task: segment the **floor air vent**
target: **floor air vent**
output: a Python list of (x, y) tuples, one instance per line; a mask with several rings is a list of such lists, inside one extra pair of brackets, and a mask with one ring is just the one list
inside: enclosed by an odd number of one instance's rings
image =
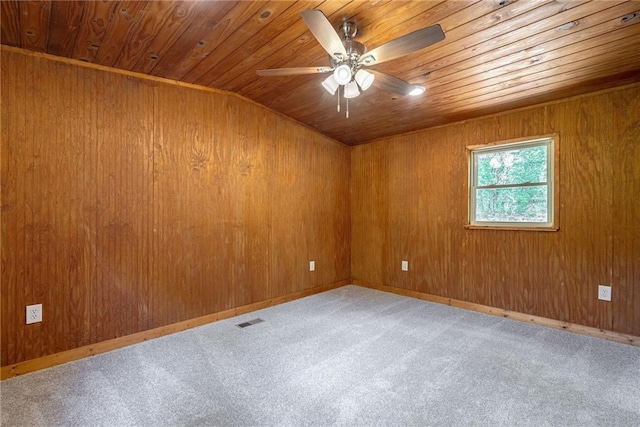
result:
[(240, 328), (244, 328), (252, 325), (264, 322), (264, 320), (259, 318), (248, 321), (235, 325)]

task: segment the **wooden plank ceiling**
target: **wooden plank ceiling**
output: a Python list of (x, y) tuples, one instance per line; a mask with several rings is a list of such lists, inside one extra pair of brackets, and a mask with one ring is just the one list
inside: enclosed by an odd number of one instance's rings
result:
[[(3, 44), (205, 86), (236, 92), (352, 146), (385, 136), (443, 124), (628, 83), (640, 80), (640, 1), (525, 0), (378, 1), (149, 1), (1, 1), (1, 40)], [(262, 77), (255, 74), (257, 69), (329, 65), (328, 57), (301, 19), (300, 12), (307, 9), (321, 9), (336, 28), (346, 19), (355, 22), (359, 28), (356, 39), (371, 49), (400, 36), (434, 24), (443, 26), (445, 40), (418, 52), (371, 67), (428, 89), (424, 96), (404, 97), (374, 87), (349, 102), (350, 118), (336, 111), (337, 99), (319, 85), (326, 76), (317, 74), (285, 77)]]

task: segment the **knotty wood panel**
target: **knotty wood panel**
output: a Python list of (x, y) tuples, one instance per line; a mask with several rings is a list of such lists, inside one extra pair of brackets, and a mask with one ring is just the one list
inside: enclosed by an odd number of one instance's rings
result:
[(88, 24), (81, 26), (77, 35), (73, 52), (72, 57), (78, 59), (88, 62), (93, 62), (98, 50), (101, 46), (102, 41), (106, 36), (111, 17), (115, 15), (115, 11), (118, 4), (113, 2), (107, 2), (98, 1), (94, 2), (86, 2), (83, 11), (82, 21)]
[(73, 53), (73, 49), (82, 20), (84, 7), (86, 2), (79, 0), (74, 1), (63, 1), (53, 2), (51, 6), (50, 26), (48, 42), (47, 52), (58, 56), (71, 57)]
[(50, 3), (37, 1), (20, 1), (20, 13), (21, 15), (20, 22), (22, 30), (21, 38), (22, 36), (21, 47), (38, 51), (45, 51), (47, 47), (47, 41), (49, 34), (49, 25), (51, 9)]
[[(195, 48), (188, 51), (182, 51), (182, 57), (178, 60), (174, 60), (171, 70), (168, 70), (165, 76), (172, 79), (181, 80), (187, 72), (193, 71), (197, 64), (201, 63), (215, 51), (218, 55), (221, 49), (220, 44), (241, 25), (258, 10), (265, 5), (255, 2), (243, 2), (244, 8), (236, 6), (219, 21), (214, 26), (207, 29), (207, 34), (199, 40)], [(273, 13), (272, 10), (269, 10), (270, 17)]]
[[(97, 70), (73, 60), (60, 61), (16, 49), (1, 49), (2, 81), (2, 194), (2, 366), (269, 300), (350, 279), (349, 148), (238, 96)], [(44, 322), (25, 326), (25, 305), (43, 303)], [(316, 272), (308, 272), (308, 260), (316, 260)]]
[(152, 74), (160, 76), (175, 77), (170, 75), (172, 70), (176, 70), (176, 64), (178, 64), (185, 54), (191, 52), (194, 47), (202, 47), (212, 40), (210, 37), (215, 37), (214, 34), (219, 35), (220, 27), (225, 28), (229, 22), (225, 17), (229, 11), (237, 7), (237, 2), (218, 2), (213, 5), (207, 5), (202, 14), (197, 25), (190, 25), (180, 37), (153, 67)]
[(113, 17), (109, 22), (110, 28), (107, 29), (105, 37), (101, 42), (101, 45), (95, 56), (94, 61), (103, 65), (112, 66), (115, 61), (118, 57), (123, 48), (123, 42), (138, 26), (144, 17), (148, 2), (133, 1), (122, 2), (113, 13)]
[[(199, 17), (207, 6), (208, 2), (180, 2), (174, 5), (167, 3), (170, 9), (167, 9), (162, 5), (149, 4), (150, 11), (149, 16), (153, 21), (152, 33), (136, 34), (136, 40), (140, 40), (139, 45), (146, 48), (144, 52), (140, 50), (136, 49), (136, 53), (142, 53), (132, 70), (148, 73), (157, 65), (157, 59), (162, 57), (173, 44), (192, 24), (191, 19)], [(155, 10), (160, 10), (161, 19), (155, 21), (157, 17)], [(141, 39), (137, 38), (141, 36), (148, 36)]]
[[(637, 289), (640, 233), (637, 197), (640, 180), (636, 170), (640, 160), (638, 145), (640, 84), (618, 90), (389, 138), (353, 148), (352, 155), (352, 273), (356, 280), (426, 293), (637, 336), (640, 332), (640, 314)], [(558, 133), (560, 186), (560, 230), (556, 232), (489, 230), (470, 230), (463, 227), (467, 219), (467, 154), (464, 146), (554, 133)], [(612, 284), (613, 299), (610, 303), (597, 300), (597, 284)], [(400, 261), (409, 260), (409, 272), (401, 272)]]

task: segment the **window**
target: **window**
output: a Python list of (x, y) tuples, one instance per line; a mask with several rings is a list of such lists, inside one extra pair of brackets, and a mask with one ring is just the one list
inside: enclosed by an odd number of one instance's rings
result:
[(554, 180), (554, 165), (555, 151), (554, 136), (530, 140), (469, 147), (470, 159), (469, 228), (481, 228), (540, 229), (557, 230), (555, 202), (557, 196)]

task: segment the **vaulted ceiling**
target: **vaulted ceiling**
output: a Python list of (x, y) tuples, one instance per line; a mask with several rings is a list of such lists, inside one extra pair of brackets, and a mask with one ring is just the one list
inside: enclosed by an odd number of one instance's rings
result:
[[(640, 81), (640, 1), (525, 0), (377, 1), (101, 1), (1, 1), (1, 43), (8, 45), (238, 93), (352, 146), (389, 135), (448, 123), (633, 82)], [(427, 88), (426, 94), (415, 97), (399, 95), (374, 86), (349, 102), (350, 117), (346, 119), (344, 100), (340, 114), (336, 110), (338, 100), (320, 86), (326, 75), (318, 74), (278, 77), (258, 76), (256, 70), (285, 67), (330, 66), (328, 56), (301, 18), (300, 12), (309, 9), (321, 9), (336, 29), (346, 20), (358, 24), (357, 40), (372, 49), (398, 37), (438, 23), (442, 28), (446, 39), (419, 51), (370, 68)]]

